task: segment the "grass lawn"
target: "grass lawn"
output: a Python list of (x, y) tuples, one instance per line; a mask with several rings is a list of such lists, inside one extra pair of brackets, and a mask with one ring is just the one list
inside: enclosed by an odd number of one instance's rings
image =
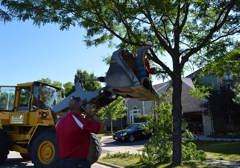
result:
[(198, 149), (200, 149), (206, 152), (207, 156), (207, 158), (212, 158), (224, 160), (240, 162), (240, 142), (197, 142)]
[(118, 165), (124, 167), (128, 167), (132, 165), (136, 166), (136, 165), (139, 161), (140, 157), (138, 155), (126, 153), (118, 153), (114, 154), (110, 154), (112, 155), (107, 154), (105, 157), (101, 158), (100, 157), (100, 161), (113, 164), (116, 165)]
[[(197, 142), (198, 149), (200, 149), (206, 152), (207, 156), (207, 158), (211, 158), (230, 161), (240, 162), (240, 142)], [(100, 161), (110, 163), (124, 167), (129, 168), (147, 168), (150, 166), (145, 166), (140, 163), (139, 164), (140, 159), (141, 158), (137, 155), (126, 153), (116, 153), (118, 154), (108, 155), (100, 159)], [(209, 165), (205, 162), (200, 162), (190, 161), (188, 162), (184, 162), (183, 165), (178, 167), (179, 168), (217, 168), (217, 166), (213, 166)], [(162, 164), (157, 166), (155, 167), (157, 168), (168, 168), (170, 164)]]

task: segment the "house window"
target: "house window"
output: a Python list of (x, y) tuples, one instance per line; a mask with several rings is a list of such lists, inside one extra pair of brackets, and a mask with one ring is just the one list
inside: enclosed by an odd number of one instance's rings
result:
[(135, 116), (139, 115), (140, 113), (140, 111), (135, 105), (132, 110), (130, 112), (130, 123), (133, 124), (134, 122)]

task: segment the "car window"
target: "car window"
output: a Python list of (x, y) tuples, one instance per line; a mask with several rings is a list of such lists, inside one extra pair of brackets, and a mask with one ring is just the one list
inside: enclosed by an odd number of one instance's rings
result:
[(143, 129), (144, 127), (144, 125), (142, 124), (137, 123), (133, 124), (127, 127), (127, 129)]

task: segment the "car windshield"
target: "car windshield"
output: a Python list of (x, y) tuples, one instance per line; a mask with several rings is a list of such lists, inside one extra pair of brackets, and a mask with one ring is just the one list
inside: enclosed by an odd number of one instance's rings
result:
[(139, 123), (134, 123), (136, 124), (133, 124), (127, 127), (127, 129), (139, 129), (143, 127), (143, 124)]

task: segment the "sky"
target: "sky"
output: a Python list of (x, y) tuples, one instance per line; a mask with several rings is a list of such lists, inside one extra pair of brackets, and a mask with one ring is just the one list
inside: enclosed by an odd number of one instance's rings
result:
[(59, 81), (63, 83), (71, 81), (73, 82), (75, 73), (77, 69), (85, 70), (94, 74), (97, 76), (103, 76), (109, 67), (103, 62), (103, 58), (112, 54), (115, 49), (114, 48), (110, 48), (106, 45), (101, 45), (97, 47), (87, 47), (84, 42), (84, 30), (78, 27), (74, 27), (62, 32), (57, 25), (49, 24), (40, 27), (33, 25), (31, 21), (24, 22), (14, 21), (6, 23), (0, 22), (0, 85), (15, 85), (18, 83), (29, 82), (43, 78), (49, 78), (54, 81)]

